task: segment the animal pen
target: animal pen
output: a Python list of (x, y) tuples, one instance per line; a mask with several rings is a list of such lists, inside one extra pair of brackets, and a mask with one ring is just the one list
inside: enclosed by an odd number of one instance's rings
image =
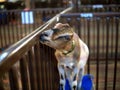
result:
[[(86, 67), (85, 73), (93, 74), (94, 78), (94, 82), (95, 90), (120, 90), (120, 85), (119, 87), (120, 81), (120, 44), (119, 40), (120, 36), (120, 14), (119, 9), (120, 7), (116, 9), (108, 9), (108, 10), (101, 8), (105, 11), (101, 12), (96, 12), (84, 13), (84, 10), (81, 14), (78, 8), (76, 12), (72, 12), (72, 8), (71, 7), (66, 9), (61, 12), (55, 16), (47, 18), (48, 21), (42, 22), (37, 22), (37, 25), (35, 21), (33, 24), (28, 24), (22, 25), (20, 19), (19, 21), (21, 11), (20, 10), (18, 15), (17, 12), (19, 11), (13, 11), (5, 13), (7, 14), (11, 14), (11, 12), (17, 14), (18, 18), (17, 24), (10, 23), (5, 25), (1, 24), (0, 25), (0, 43), (1, 47), (7, 47), (5, 46), (10, 44), (10, 47), (3, 51), (0, 55), (0, 90), (58, 90), (59, 86), (59, 77), (57, 69), (57, 61), (54, 56), (54, 50), (44, 45), (40, 44), (39, 39), (39, 35), (42, 31), (53, 27), (57, 22), (68, 23), (75, 29), (75, 31), (84, 42), (88, 45), (90, 52), (89, 58)], [(38, 19), (40, 11), (34, 10), (33, 9), (34, 16), (34, 20)], [(40, 23), (41, 25), (40, 27), (36, 29), (39, 25)], [(24, 30), (22, 32), (22, 29), (26, 29)], [(10, 35), (13, 33), (13, 36)], [(113, 7), (108, 6), (111, 8)], [(33, 29), (34, 31), (30, 30)], [(3, 19), (2, 22), (4, 21)]]

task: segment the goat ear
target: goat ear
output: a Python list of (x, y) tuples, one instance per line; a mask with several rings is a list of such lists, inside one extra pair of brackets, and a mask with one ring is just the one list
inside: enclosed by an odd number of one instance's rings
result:
[(71, 26), (67, 23), (65, 24), (62, 25), (68, 27), (69, 27)]
[(62, 24), (63, 23), (59, 23), (55, 24), (54, 28), (59, 28), (57, 29), (61, 28)]
[(61, 23), (57, 23), (54, 27), (54, 28), (58, 28), (59, 29), (63, 27), (69, 27), (71, 26), (67, 23), (63, 24)]

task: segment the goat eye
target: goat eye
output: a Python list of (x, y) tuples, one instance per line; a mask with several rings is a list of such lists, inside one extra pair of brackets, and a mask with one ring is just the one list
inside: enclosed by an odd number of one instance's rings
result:
[(70, 40), (70, 36), (59, 36), (59, 37), (54, 40), (60, 39), (69, 40)]
[(59, 32), (60, 30), (56, 28), (57, 29), (52, 29), (54, 32), (55, 33)]
[(65, 36), (63, 37), (67, 40), (70, 40), (70, 37), (69, 36)]

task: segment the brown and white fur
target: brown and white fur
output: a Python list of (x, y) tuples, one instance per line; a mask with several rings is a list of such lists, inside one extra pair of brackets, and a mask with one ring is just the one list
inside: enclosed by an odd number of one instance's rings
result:
[(62, 88), (62, 90), (65, 90), (66, 77), (68, 79), (72, 90), (76, 90), (77, 88), (77, 84), (79, 84), (81, 83), (81, 79), (84, 73), (84, 68), (86, 64), (88, 58), (89, 52), (87, 45), (85, 44), (73, 30), (74, 29), (67, 24), (58, 23), (52, 28), (54, 29), (47, 30), (41, 33), (40, 36), (40, 42), (49, 46), (55, 49), (56, 50), (55, 55), (58, 62), (58, 68), (60, 79), (60, 84)]

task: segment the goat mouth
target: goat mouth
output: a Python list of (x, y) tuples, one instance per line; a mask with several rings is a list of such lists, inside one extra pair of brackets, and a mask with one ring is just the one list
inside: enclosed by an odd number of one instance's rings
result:
[(45, 39), (44, 40), (40, 40), (41, 43), (46, 44), (50, 42), (49, 40)]

